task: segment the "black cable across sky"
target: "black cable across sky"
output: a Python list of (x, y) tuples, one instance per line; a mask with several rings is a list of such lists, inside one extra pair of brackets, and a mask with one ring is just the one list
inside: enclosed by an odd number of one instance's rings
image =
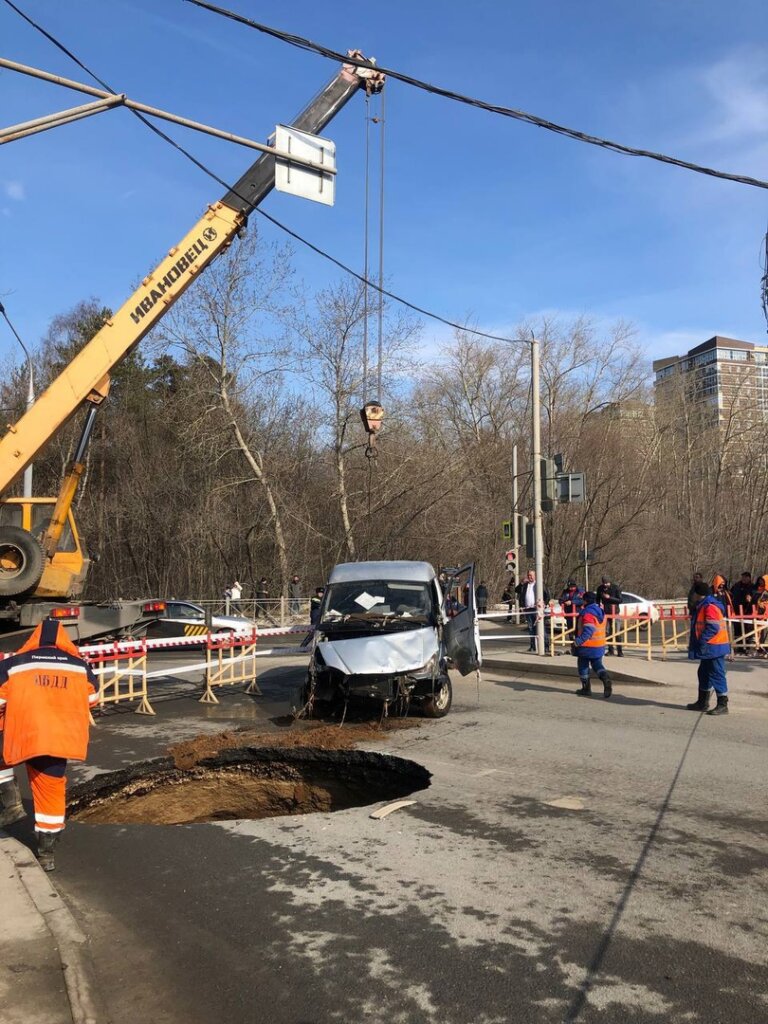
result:
[(315, 53), (332, 60), (367, 68), (373, 68), (388, 77), (432, 94), (495, 114), (527, 123), (584, 143), (596, 146), (624, 155), (644, 158), (671, 165), (690, 171), (752, 187), (768, 189), (768, 181), (744, 175), (729, 173), (658, 152), (637, 148), (589, 134), (553, 122), (534, 114), (471, 97), (421, 80), (401, 72), (368, 61), (355, 58), (300, 36), (273, 28), (247, 18), (241, 15), (202, 0), (184, 0), (186, 2), (233, 20), (298, 48)]
[[(529, 339), (516, 339), (487, 333), (453, 321), (426, 309), (384, 288), (372, 280), (368, 280), (358, 272), (257, 207), (254, 211), (285, 233), (362, 283), (374, 289), (379, 293), (423, 316), (457, 330), (493, 341), (527, 343)], [(129, 108), (131, 113), (165, 142), (174, 148), (227, 191), (239, 195), (235, 187), (223, 179), (141, 113)], [(8, 6), (72, 60), (104, 89), (112, 93), (116, 92), (62, 43), (25, 13), (11, 0), (3, 0)]]

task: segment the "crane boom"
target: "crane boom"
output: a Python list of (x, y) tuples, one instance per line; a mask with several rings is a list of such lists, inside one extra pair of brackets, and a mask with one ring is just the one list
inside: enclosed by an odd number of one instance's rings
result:
[[(199, 220), (60, 373), (15, 425), (0, 440), (0, 504), (4, 516), (0, 529), (0, 630), (15, 625), (32, 626), (49, 612), (53, 604), (81, 595), (90, 561), (83, 553), (71, 507), (78, 483), (85, 467), (84, 456), (96, 408), (108, 393), (110, 372), (128, 355), (202, 271), (228, 247), (245, 226), (248, 216), (275, 186), (275, 155), (267, 152), (259, 157), (221, 200), (208, 207)], [(91, 407), (77, 452), (56, 498), (8, 498), (8, 490), (51, 439), (85, 403)], [(383, 87), (384, 76), (372, 68), (346, 63), (294, 121), (293, 128), (317, 135), (361, 87), (376, 93)], [(57, 608), (53, 615), (79, 614), (79, 608)], [(101, 612), (97, 624), (103, 633), (106, 620)], [(360, 51), (349, 51), (350, 58), (362, 58)]]
[[(49, 441), (74, 414), (115, 366), (128, 355), (200, 273), (227, 248), (245, 225), (247, 217), (274, 187), (275, 158), (269, 153), (258, 158), (222, 200), (208, 207), (202, 217), (149, 275), (116, 313), (71, 361), (25, 414), (0, 441), (0, 494), (4, 495)], [(339, 72), (296, 119), (292, 126), (311, 133), (318, 133), (362, 86), (378, 92), (384, 77), (370, 69), (344, 64)], [(357, 50), (349, 55), (360, 56)]]

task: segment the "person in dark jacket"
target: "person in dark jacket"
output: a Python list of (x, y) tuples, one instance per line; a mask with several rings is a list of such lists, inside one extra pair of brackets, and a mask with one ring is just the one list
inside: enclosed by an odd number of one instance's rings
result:
[[(740, 581), (733, 586), (731, 594), (735, 616), (752, 616), (754, 612), (755, 586), (750, 572), (745, 571), (741, 573)], [(733, 624), (733, 633), (735, 653), (745, 655), (749, 655), (752, 644), (744, 639), (746, 633), (752, 629), (752, 623), (737, 619)]]
[[(536, 601), (536, 576), (534, 570), (529, 569), (524, 580), (515, 588), (519, 607), (522, 611), (525, 618), (529, 636), (529, 652), (535, 652), (536, 648), (537, 624), (538, 611)], [(548, 654), (550, 648), (550, 637), (548, 629), (548, 623), (545, 619), (545, 650)], [(544, 605), (548, 604), (550, 600), (550, 594), (545, 585), (543, 591)]]
[[(762, 575), (757, 578), (755, 589), (755, 593), (753, 602), (755, 615), (764, 621), (768, 614), (768, 577)], [(755, 633), (756, 653), (756, 657), (760, 658), (764, 658), (768, 656), (768, 650), (766, 650), (766, 641), (768, 638), (768, 628), (763, 625)]]
[(300, 578), (298, 574), (294, 574), (289, 585), (289, 613), (292, 615), (300, 615), (302, 597), (302, 586)]
[(263, 576), (260, 580), (259, 585), (256, 591), (255, 618), (258, 618), (260, 614), (268, 618), (269, 616), (268, 610), (269, 586), (267, 578)]
[(689, 615), (692, 614), (696, 607), (696, 603), (693, 599), (696, 593), (696, 584), (704, 582), (703, 575), (699, 572), (695, 572), (692, 577), (691, 586), (688, 593), (687, 602), (688, 611)]
[(488, 590), (484, 581), (481, 581), (476, 590), (477, 613), (482, 615), (487, 613), (488, 595)]
[(514, 601), (513, 592), (511, 588), (511, 583), (505, 587), (505, 588), (502, 594), (501, 601), (507, 603), (508, 614), (505, 622), (512, 622), (512, 614), (514, 610)]
[[(603, 575), (600, 586), (596, 590), (597, 601), (603, 609), (607, 616), (616, 616), (620, 614), (621, 590), (617, 584), (611, 582), (609, 577)], [(615, 619), (608, 619), (607, 630), (609, 636), (620, 631), (621, 623)], [(616, 651), (618, 656), (623, 658), (623, 649), (621, 643), (616, 641)], [(607, 649), (608, 655), (614, 655), (614, 646), (609, 643)]]
[(560, 596), (559, 601), (565, 621), (567, 630), (575, 629), (577, 616), (584, 604), (584, 590), (578, 586), (575, 580), (569, 579), (564, 590)]
[(315, 594), (310, 600), (310, 623), (315, 627), (319, 622), (320, 610), (324, 594), (324, 587), (320, 586), (315, 589)]
[(605, 613), (598, 603), (596, 593), (586, 592), (583, 595), (583, 606), (576, 621), (576, 633), (573, 643), (572, 651), (578, 658), (578, 672), (582, 687), (577, 691), (577, 695), (591, 696), (590, 672), (594, 671), (603, 684), (605, 700), (612, 696), (612, 680), (602, 661), (606, 648), (606, 626)]
[[(699, 582), (695, 589), (694, 599), (696, 604), (691, 620), (688, 656), (689, 660), (698, 660), (698, 700), (685, 706), (690, 710), (705, 712), (709, 715), (719, 715), (728, 713), (728, 697), (725, 661), (730, 652), (724, 606), (716, 596), (710, 596), (707, 585)], [(710, 695), (714, 687), (717, 697), (716, 707), (708, 711)]]

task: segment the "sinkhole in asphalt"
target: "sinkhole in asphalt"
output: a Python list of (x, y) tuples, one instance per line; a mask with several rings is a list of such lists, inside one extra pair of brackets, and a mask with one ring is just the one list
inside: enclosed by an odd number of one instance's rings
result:
[(176, 824), (249, 819), (333, 811), (399, 798), (428, 787), (431, 774), (416, 762), (390, 755), (357, 750), (250, 748), (227, 750), (187, 768), (178, 767), (171, 757), (145, 761), (117, 771), (102, 774), (70, 790), (67, 810), (71, 819), (92, 824)]

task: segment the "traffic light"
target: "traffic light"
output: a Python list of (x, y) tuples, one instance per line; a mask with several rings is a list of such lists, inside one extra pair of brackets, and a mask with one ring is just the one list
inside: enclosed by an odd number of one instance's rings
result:
[(505, 557), (505, 568), (507, 572), (513, 573), (516, 571), (517, 563), (517, 553), (514, 549), (506, 550)]
[(525, 543), (526, 532), (528, 524), (528, 520), (527, 516), (518, 513), (518, 536), (519, 544), (522, 545)]
[(527, 523), (524, 539), (526, 551), (526, 556), (531, 559), (535, 558), (536, 553), (535, 548), (535, 532), (533, 523)]
[(541, 492), (542, 506), (542, 511), (551, 511), (557, 499), (557, 466), (555, 460), (550, 458), (542, 457), (540, 461)]
[(502, 536), (505, 541), (512, 541), (513, 535), (512, 520), (507, 520), (502, 522)]

